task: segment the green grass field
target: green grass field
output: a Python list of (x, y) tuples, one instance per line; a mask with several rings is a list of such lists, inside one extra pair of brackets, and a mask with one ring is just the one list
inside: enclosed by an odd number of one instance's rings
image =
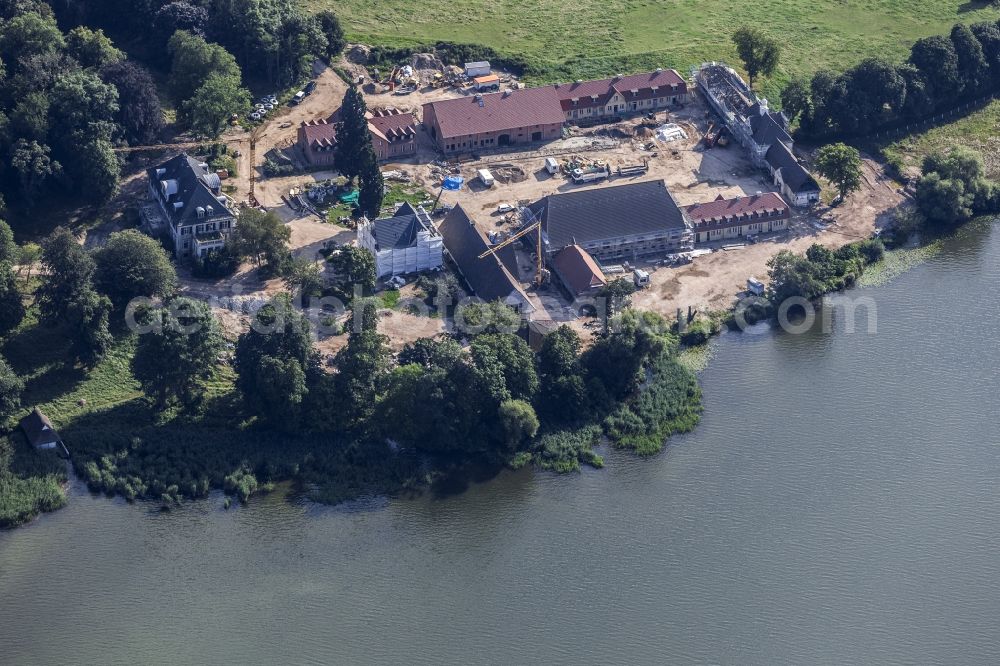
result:
[(545, 72), (541, 78), (551, 81), (591, 77), (664, 66), (684, 71), (703, 60), (737, 60), (729, 38), (735, 26), (743, 23), (758, 26), (781, 40), (784, 48), (780, 70), (762, 89), (772, 98), (790, 76), (808, 74), (822, 68), (844, 68), (871, 54), (903, 59), (916, 38), (947, 33), (955, 22), (971, 23), (1000, 17), (1000, 10), (984, 2), (929, 0), (920, 3), (897, 0), (653, 0), (495, 0), (486, 4), (475, 0), (303, 0), (309, 9), (333, 8), (345, 23), (349, 39), (369, 44), (398, 45), (434, 42), (440, 40), (487, 45), (503, 53), (521, 54)]
[(1000, 179), (1000, 101), (995, 101), (984, 108), (954, 122), (906, 137), (887, 146), (884, 150), (885, 154), (899, 156), (907, 166), (919, 167), (923, 156), (932, 151), (945, 151), (954, 146), (961, 145), (969, 147), (979, 152), (983, 157), (987, 176), (994, 179)]

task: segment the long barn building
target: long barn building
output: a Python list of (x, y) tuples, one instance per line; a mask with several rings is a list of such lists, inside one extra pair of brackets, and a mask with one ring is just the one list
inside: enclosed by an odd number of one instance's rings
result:
[(547, 142), (561, 137), (562, 124), (607, 120), (660, 110), (685, 102), (689, 96), (685, 80), (674, 70), (657, 70), (653, 72), (592, 81), (559, 84), (430, 102), (423, 105), (423, 123), (440, 149), (447, 154), (470, 152), (508, 146)]

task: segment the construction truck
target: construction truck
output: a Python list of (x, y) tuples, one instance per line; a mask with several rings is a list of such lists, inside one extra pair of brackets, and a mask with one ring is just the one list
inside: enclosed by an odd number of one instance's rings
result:
[(602, 166), (597, 166), (582, 168), (577, 168), (572, 171), (572, 178), (574, 183), (580, 184), (600, 181), (609, 178), (611, 174), (607, 165)]

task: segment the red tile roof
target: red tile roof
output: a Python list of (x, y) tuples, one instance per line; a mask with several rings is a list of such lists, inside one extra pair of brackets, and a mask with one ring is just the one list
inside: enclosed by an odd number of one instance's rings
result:
[[(390, 143), (402, 140), (408, 140), (416, 134), (416, 117), (411, 113), (402, 113), (394, 109), (378, 109), (367, 113), (369, 131)], [(307, 145), (311, 147), (332, 145), (336, 144), (336, 126), (340, 119), (340, 108), (327, 119), (303, 122), (302, 126)]]
[(395, 110), (383, 110), (379, 109), (369, 113), (369, 129), (379, 133), (390, 142), (407, 139), (415, 135), (416, 117), (411, 113), (402, 113)]
[[(484, 106), (480, 106), (475, 96), (432, 102), (424, 105), (432, 108), (442, 139), (545, 125), (561, 125), (565, 119), (555, 89), (550, 86), (481, 95)], [(425, 111), (424, 118), (429, 117)]]
[(583, 248), (574, 244), (566, 247), (556, 254), (552, 261), (552, 266), (574, 296), (580, 295), (605, 285), (606, 281), (600, 268), (594, 259)]
[(336, 125), (325, 120), (318, 120), (303, 123), (302, 128), (308, 146), (313, 147), (317, 145), (332, 145), (336, 143)]
[[(562, 108), (566, 110), (573, 108), (572, 99), (578, 99), (577, 108), (591, 106), (603, 106), (612, 95), (616, 92), (622, 95), (626, 101), (639, 100), (673, 94), (681, 94), (687, 92), (686, 81), (674, 70), (669, 69), (652, 72), (576, 83), (552, 85), (560, 100)], [(631, 94), (634, 89), (638, 94)], [(654, 86), (657, 90), (653, 91)]]
[(775, 212), (780, 216), (787, 216), (789, 212), (789, 206), (779, 194), (771, 192), (750, 196), (725, 199), (721, 195), (714, 201), (696, 204), (686, 207), (689, 216), (693, 222), (717, 220), (736, 217), (746, 218), (755, 213)]

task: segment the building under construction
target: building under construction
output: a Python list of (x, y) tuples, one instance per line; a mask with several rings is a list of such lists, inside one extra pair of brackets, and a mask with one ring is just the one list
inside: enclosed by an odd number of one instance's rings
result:
[(710, 105), (733, 136), (747, 151), (751, 162), (758, 168), (767, 169), (775, 185), (794, 205), (805, 206), (819, 201), (820, 187), (794, 156), (792, 138), (788, 131), (788, 120), (782, 113), (769, 110), (767, 99), (759, 98), (733, 69), (722, 63), (712, 62), (701, 65), (695, 72), (696, 83)]
[(541, 221), (543, 251), (549, 260), (565, 247), (576, 244), (599, 261), (635, 260), (640, 257), (686, 250), (693, 248), (693, 232), (687, 214), (677, 203), (661, 179), (624, 185), (589, 189), (549, 195), (531, 204), (527, 209), (533, 218)]

